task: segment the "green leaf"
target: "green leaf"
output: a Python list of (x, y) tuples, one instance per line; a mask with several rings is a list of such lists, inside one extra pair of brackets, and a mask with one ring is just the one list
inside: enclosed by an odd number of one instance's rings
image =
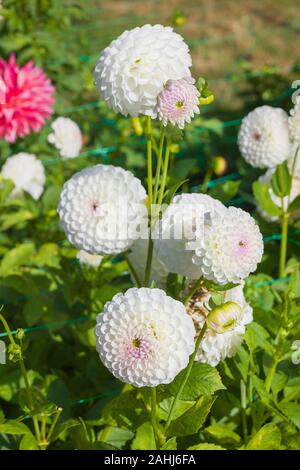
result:
[(262, 427), (250, 440), (246, 448), (248, 450), (277, 450), (280, 448), (281, 438), (281, 434), (279, 430), (275, 424), (269, 423)]
[(19, 446), (19, 450), (39, 450), (39, 447), (34, 435), (31, 433), (27, 433), (29, 434), (25, 434), (22, 438)]
[(300, 404), (293, 402), (289, 402), (291, 403), (281, 403), (277, 406), (295, 425), (299, 430), (300, 428)]
[(26, 209), (17, 212), (1, 215), (0, 220), (0, 226), (1, 230), (6, 230), (12, 227), (13, 226), (23, 222), (26, 222), (35, 218), (35, 215), (30, 211)]
[(31, 264), (40, 267), (46, 266), (55, 268), (59, 268), (60, 266), (60, 260), (58, 246), (54, 243), (46, 243), (41, 246), (36, 255), (33, 256), (31, 260)]
[(212, 396), (203, 396), (186, 412), (181, 416), (172, 422), (168, 430), (167, 436), (184, 436), (194, 434), (199, 431), (199, 430), (204, 423), (207, 417), (216, 398)]
[(150, 422), (146, 422), (137, 428), (136, 435), (131, 445), (131, 449), (136, 450), (156, 450), (156, 445), (152, 426)]
[(225, 426), (219, 424), (215, 424), (205, 428), (204, 432), (214, 441), (215, 441), (219, 444), (230, 447), (236, 447), (240, 445), (241, 441), (241, 439), (239, 435)]
[(274, 203), (270, 195), (269, 190), (269, 184), (257, 181), (253, 183), (253, 191), (255, 198), (262, 210), (272, 217), (277, 217), (281, 215), (281, 211), (279, 207)]
[(99, 436), (100, 440), (104, 437), (105, 437), (105, 442), (112, 445), (117, 448), (120, 449), (125, 446), (126, 443), (134, 437), (134, 433), (131, 431), (127, 429), (122, 429), (117, 427), (107, 426), (101, 431)]
[(34, 243), (25, 243), (20, 245), (6, 253), (2, 260), (0, 268), (0, 276), (6, 276), (10, 274), (15, 272), (16, 268), (23, 264), (26, 264), (34, 253)]
[(209, 191), (209, 195), (214, 198), (215, 198), (225, 203), (229, 201), (235, 197), (238, 192), (241, 181), (239, 180), (235, 180), (237, 181), (227, 181), (220, 185), (216, 186)]
[(300, 195), (299, 195), (289, 204), (288, 211), (288, 212), (292, 214), (293, 213), (300, 210)]
[(258, 348), (260, 348), (272, 355), (274, 351), (274, 349), (270, 342), (270, 336), (267, 330), (259, 324), (255, 322), (253, 322), (248, 325), (245, 335), (245, 339), (249, 348), (252, 353)]
[(292, 274), (291, 277), (288, 288), (289, 298), (294, 299), (296, 299), (300, 297), (300, 278), (299, 267), (297, 267)]
[(274, 193), (279, 197), (283, 197), (289, 194), (291, 189), (292, 179), (288, 169), (287, 162), (283, 162), (282, 164), (278, 165), (275, 172), (272, 176), (271, 181), (271, 186)]
[(187, 448), (187, 450), (192, 450), (190, 451), (197, 450), (227, 450), (222, 447), (221, 446), (210, 443), (201, 443)]
[(176, 437), (173, 437), (169, 439), (162, 445), (161, 450), (177, 450), (177, 444)]
[[(198, 362), (194, 362), (191, 373), (183, 390), (180, 396), (180, 400), (189, 401), (194, 401), (201, 395), (210, 395), (214, 393), (218, 390), (225, 389), (224, 385), (222, 383), (221, 378), (216, 368), (214, 368), (208, 364)], [(186, 371), (186, 369), (178, 374), (173, 382), (168, 386), (166, 388), (171, 395), (175, 396), (181, 384)]]
[(29, 428), (23, 423), (17, 421), (11, 420), (9, 420), (4, 423), (0, 424), (0, 433), (15, 435), (31, 434), (31, 432)]
[(176, 179), (181, 180), (186, 179), (189, 174), (190, 173), (197, 168), (197, 160), (193, 158), (180, 158), (176, 160), (172, 173), (172, 174)]
[(76, 419), (68, 419), (68, 420), (64, 422), (57, 425), (51, 437), (51, 441), (54, 441), (61, 437), (63, 433), (65, 433), (68, 429), (73, 428), (80, 425), (80, 422)]
[(174, 196), (180, 187), (185, 183), (189, 181), (190, 180), (186, 179), (176, 183), (167, 190), (165, 194), (164, 201), (165, 204), (170, 204)]

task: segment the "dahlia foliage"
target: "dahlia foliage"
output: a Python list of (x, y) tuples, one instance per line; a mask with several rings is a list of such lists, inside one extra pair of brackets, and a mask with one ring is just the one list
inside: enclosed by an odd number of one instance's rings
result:
[(33, 132), (38, 132), (44, 126), (46, 119), (53, 113), (54, 95), (54, 87), (42, 69), (29, 62), (23, 66), (19, 66), (16, 62), (14, 55), (11, 55), (8, 62), (0, 58), (0, 138), (5, 138), (8, 142), (13, 143), (19, 138), (22, 138)]

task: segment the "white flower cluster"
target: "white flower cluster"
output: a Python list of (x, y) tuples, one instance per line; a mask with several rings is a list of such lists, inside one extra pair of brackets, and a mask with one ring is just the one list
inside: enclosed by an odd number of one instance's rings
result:
[(264, 105), (255, 109), (248, 114), (242, 121), (238, 136), (238, 143), (240, 151), (245, 160), (254, 167), (263, 168), (271, 168), (283, 162), (288, 159), (291, 153), (291, 144), (289, 136), (289, 131), (288, 116), (286, 112), (280, 108), (275, 108)]
[(51, 125), (54, 132), (48, 135), (48, 139), (49, 143), (53, 144), (60, 152), (62, 159), (67, 159), (76, 157), (79, 155), (82, 145), (82, 135), (79, 126), (75, 122), (68, 118), (62, 117), (58, 117)]
[(194, 343), (195, 329), (191, 318), (182, 303), (171, 298), (163, 290), (144, 288), (131, 288), (124, 294), (117, 294), (111, 301), (106, 303), (104, 313), (97, 315), (97, 325), (95, 331), (97, 340), (96, 347), (102, 361), (109, 370), (120, 380), (138, 387), (148, 386), (152, 387), (162, 384), (169, 384), (179, 372), (187, 366), (190, 354), (194, 351)]
[(46, 178), (43, 164), (37, 158), (35, 155), (26, 153), (19, 153), (8, 158), (4, 164), (1, 171), (3, 178), (13, 181), (15, 187), (10, 195), (15, 196), (20, 195), (23, 191), (28, 193), (36, 200), (38, 200), (43, 192)]
[(136, 116), (140, 114), (147, 115), (153, 118), (157, 117), (157, 97), (162, 92), (166, 82), (171, 79), (176, 80), (186, 79), (191, 77), (190, 69), (192, 62), (188, 47), (181, 36), (173, 31), (172, 27), (165, 27), (159, 24), (153, 26), (148, 24), (123, 33), (104, 50), (95, 68), (95, 83), (100, 94), (110, 108), (124, 115)]
[(170, 272), (177, 273), (195, 279), (202, 276), (219, 284), (230, 282), (240, 282), (253, 272), (260, 261), (263, 253), (263, 245), (262, 236), (253, 218), (246, 211), (233, 207), (226, 208), (223, 204), (207, 195), (195, 194), (185, 194), (180, 196), (176, 196), (165, 212), (162, 219), (154, 231), (154, 248), (156, 253)]
[[(232, 330), (219, 334), (210, 329), (206, 330), (196, 357), (197, 361), (207, 363), (214, 367), (222, 360), (227, 357), (231, 357), (236, 353), (242, 342), (245, 331), (246, 325), (250, 323), (253, 319), (251, 306), (245, 301), (243, 290), (243, 285), (240, 285), (224, 292), (224, 298), (225, 302), (232, 301), (237, 303), (241, 308), (241, 317), (239, 321)], [(197, 334), (201, 330), (210, 311), (208, 303), (212, 294), (206, 290), (199, 289), (192, 298), (187, 306), (187, 310), (194, 322)]]

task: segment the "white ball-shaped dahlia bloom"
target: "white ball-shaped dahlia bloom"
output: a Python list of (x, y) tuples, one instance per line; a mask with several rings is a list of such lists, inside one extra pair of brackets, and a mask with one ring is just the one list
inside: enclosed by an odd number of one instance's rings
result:
[(91, 254), (83, 250), (79, 250), (76, 256), (76, 257), (81, 265), (84, 265), (89, 266), (95, 268), (99, 267), (103, 259), (103, 256), (95, 254)]
[[(251, 306), (245, 301), (242, 284), (232, 289), (225, 291), (224, 296), (224, 301), (227, 302), (231, 301), (237, 303), (241, 308), (241, 313), (239, 321), (232, 330), (220, 334), (210, 329), (207, 329), (201, 342), (200, 347), (196, 356), (196, 360), (205, 363), (207, 363), (214, 367), (221, 361), (228, 357), (233, 357), (239, 348), (243, 340), (243, 334), (245, 333), (246, 325), (250, 323), (253, 319)], [(205, 319), (210, 312), (210, 308), (208, 303), (211, 295), (207, 290), (199, 289), (191, 299), (187, 307), (187, 312), (192, 316), (197, 333), (199, 333), (204, 325)]]
[(78, 156), (81, 150), (82, 146), (82, 134), (80, 129), (78, 125), (73, 121), (69, 118), (59, 117), (51, 124), (51, 128), (53, 129), (53, 133), (48, 134), (48, 142), (54, 145), (59, 151), (62, 159), (66, 159), (73, 158)]
[(280, 108), (275, 108), (265, 105), (255, 109), (248, 114), (242, 121), (238, 136), (238, 143), (241, 154), (248, 163), (254, 167), (263, 168), (271, 168), (281, 163), (289, 158), (291, 150), (291, 145), (289, 137), (288, 116), (286, 112)]
[[(290, 196), (285, 196), (283, 200), (284, 205), (284, 209), (287, 210), (289, 199), (291, 203), (300, 193), (300, 177), (294, 177), (292, 181), (292, 185), (291, 189)], [(256, 201), (256, 205), (258, 212), (262, 218), (269, 222), (277, 222), (281, 219), (276, 216), (271, 216), (265, 212)], [(266, 173), (260, 176), (258, 179), (259, 182), (270, 184), (272, 176), (276, 169), (268, 169)], [(276, 196), (271, 187), (270, 186), (269, 193), (271, 198), (274, 203), (280, 208), (282, 203), (280, 197)]]
[(288, 119), (289, 131), (291, 140), (295, 143), (299, 145), (300, 145), (300, 102), (299, 102), (295, 104), (295, 106), (290, 111), (290, 115)]
[(101, 96), (110, 108), (124, 115), (138, 116), (140, 114), (147, 115), (155, 118), (157, 114), (156, 105), (158, 95), (163, 89), (165, 83), (170, 79), (180, 79), (190, 77), (191, 58), (188, 47), (181, 36), (173, 31), (172, 27), (165, 27), (161, 25), (147, 25), (137, 27), (129, 31), (125, 31), (104, 50), (95, 68), (95, 84)]
[(162, 384), (169, 384), (179, 372), (187, 366), (190, 354), (194, 351), (194, 344), (195, 329), (191, 318), (182, 303), (167, 296), (164, 290), (144, 288), (131, 288), (124, 294), (118, 294), (110, 301), (105, 304), (104, 313), (97, 315), (97, 323), (95, 331), (96, 337), (96, 347), (102, 361), (115, 377), (126, 383), (139, 387), (147, 386), (152, 387)]
[(118, 167), (100, 164), (85, 169), (77, 173), (64, 184), (58, 207), (58, 212), (62, 226), (70, 242), (76, 247), (92, 254), (117, 254), (129, 248), (135, 239), (139, 237), (139, 228), (147, 219), (147, 212), (145, 204), (146, 193), (140, 181), (130, 172)]
[(38, 200), (43, 192), (46, 178), (43, 164), (37, 158), (35, 155), (26, 153), (19, 153), (8, 158), (2, 167), (1, 171), (3, 178), (12, 180), (15, 186), (10, 196), (18, 196), (24, 191), (30, 194), (34, 200)]
[[(128, 256), (128, 258), (133, 267), (138, 278), (141, 283), (143, 283), (144, 279), (147, 260), (148, 247), (149, 241), (148, 239), (140, 238), (134, 242), (130, 249)], [(166, 284), (168, 274), (168, 270), (162, 262), (157, 256), (155, 252), (153, 252), (152, 259), (150, 279), (151, 281), (155, 281), (157, 287), (164, 288)], [(131, 278), (134, 283), (135, 281), (134, 277), (131, 272)]]
[(179, 274), (194, 279), (198, 278), (201, 274), (201, 268), (192, 262), (195, 251), (194, 243), (198, 238), (202, 239), (216, 213), (221, 213), (226, 210), (225, 206), (219, 201), (205, 194), (183, 194), (175, 197), (164, 213), (162, 219), (156, 225), (153, 231), (154, 246), (154, 250), (157, 256), (170, 272)]
[(239, 283), (244, 279), (252, 272), (256, 270), (257, 265), (261, 260), (263, 252), (263, 242), (262, 235), (257, 224), (250, 214), (239, 208), (233, 207), (229, 207), (225, 212), (216, 215), (213, 219), (211, 224), (204, 237), (198, 240), (198, 246), (195, 251), (193, 262), (198, 266), (201, 273), (206, 279), (211, 280), (219, 284), (230, 282)]

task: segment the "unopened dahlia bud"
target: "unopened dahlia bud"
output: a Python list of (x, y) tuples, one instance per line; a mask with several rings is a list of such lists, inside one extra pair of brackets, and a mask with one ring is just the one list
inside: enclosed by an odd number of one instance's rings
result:
[(220, 334), (233, 330), (237, 324), (240, 320), (242, 315), (242, 308), (235, 302), (229, 301), (220, 306), (215, 307), (209, 314), (206, 319), (206, 323), (208, 327), (217, 333)]
[(165, 127), (169, 122), (174, 125), (177, 125), (180, 129), (184, 128), (186, 122), (191, 124), (191, 118), (193, 118), (195, 114), (199, 114), (200, 112), (198, 105), (198, 98), (200, 94), (194, 84), (194, 80), (189, 78), (188, 79), (174, 80), (168, 80), (163, 90), (159, 95), (157, 99), (157, 110), (159, 119), (162, 121)]
[[(253, 319), (251, 306), (246, 302), (243, 292), (243, 285), (240, 285), (224, 292), (224, 301), (228, 304), (233, 304), (235, 313), (239, 316), (239, 321), (235, 322), (232, 329), (227, 329), (221, 334), (215, 330), (208, 328), (205, 333), (200, 345), (196, 358), (197, 361), (209, 364), (214, 367), (223, 359), (234, 356), (243, 341), (243, 335), (246, 329), (246, 325), (250, 323)], [(199, 288), (190, 300), (187, 306), (187, 312), (192, 317), (196, 330), (198, 336), (204, 324), (212, 313), (209, 302), (211, 294), (206, 288)], [(228, 319), (223, 312), (221, 318), (217, 318), (217, 323), (222, 325), (221, 319), (225, 317), (225, 323)]]
[(163, 89), (165, 83), (171, 79), (178, 80), (191, 76), (190, 69), (192, 62), (188, 47), (181, 36), (174, 32), (172, 28), (159, 25), (148, 25), (137, 27), (129, 31), (125, 31), (104, 50), (95, 68), (95, 84), (100, 94), (110, 108), (117, 112), (135, 117), (141, 114), (155, 118), (157, 114), (156, 105), (158, 95)]
[(275, 108), (264, 105), (255, 109), (246, 116), (242, 121), (238, 137), (238, 143), (241, 154), (248, 163), (254, 167), (263, 168), (271, 168), (283, 162), (289, 158), (291, 151), (291, 145), (289, 137), (288, 116), (286, 112), (280, 108)]
[(212, 165), (213, 171), (215, 175), (220, 176), (224, 175), (226, 173), (228, 166), (227, 160), (222, 156), (214, 156), (213, 158)]
[(58, 207), (58, 212), (62, 226), (70, 242), (79, 249), (92, 254), (116, 254), (128, 249), (139, 235), (138, 229), (146, 220), (147, 213), (145, 205), (146, 193), (140, 181), (130, 172), (118, 167), (100, 164), (85, 169), (77, 173), (64, 184)]
[(97, 315), (96, 336), (96, 347), (102, 361), (115, 377), (126, 383), (139, 387), (147, 386), (152, 387), (162, 384), (169, 384), (179, 372), (187, 366), (190, 354), (194, 351), (194, 343), (195, 329), (191, 318), (182, 303), (167, 296), (163, 290), (146, 288), (131, 288), (124, 294), (118, 294), (109, 302), (105, 304), (104, 313)]

